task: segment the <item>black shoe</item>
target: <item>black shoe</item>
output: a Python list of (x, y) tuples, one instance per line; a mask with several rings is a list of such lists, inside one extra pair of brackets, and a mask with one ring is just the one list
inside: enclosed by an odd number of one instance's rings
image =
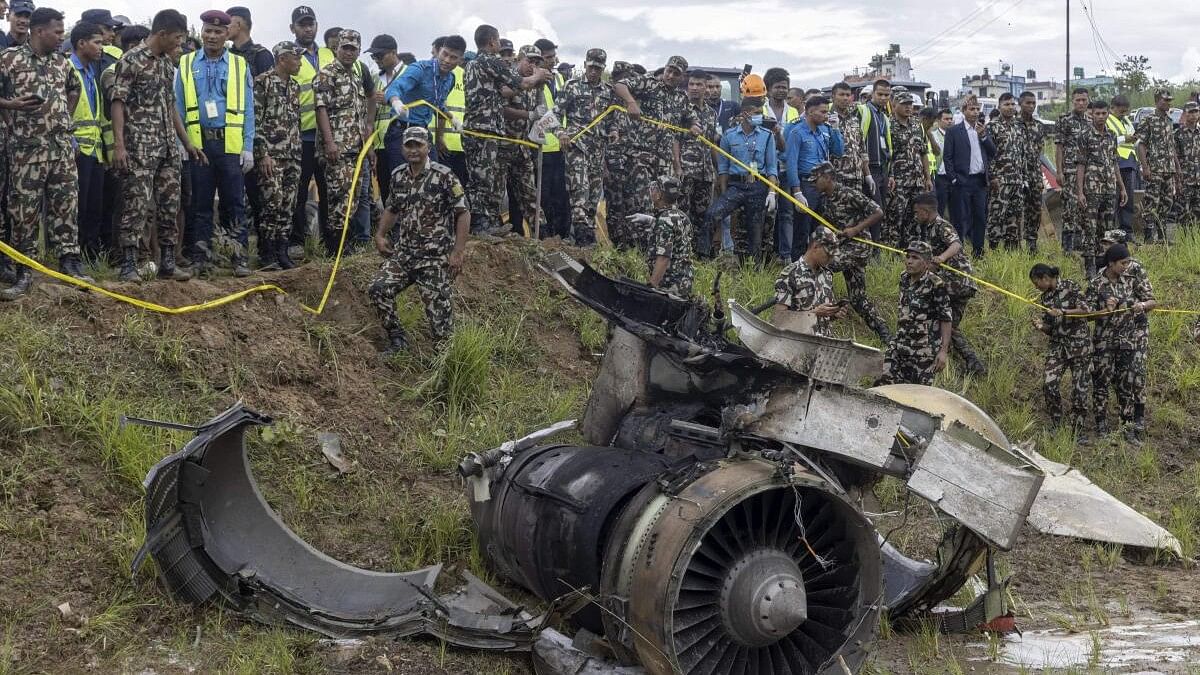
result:
[(967, 374), (978, 377), (986, 376), (988, 371), (986, 365), (976, 357), (967, 360), (966, 365), (966, 370)]
[(174, 247), (162, 247), (160, 259), (160, 265), (157, 274), (157, 278), (162, 279), (168, 279), (178, 281), (186, 281), (191, 279), (191, 274), (177, 267), (174, 251)]
[(1136, 446), (1141, 446), (1143, 441), (1140, 432), (1132, 425), (1126, 425), (1124, 428), (1123, 435), (1126, 442)]
[(137, 251), (136, 247), (128, 247), (123, 250), (123, 253), (118, 280), (124, 282), (140, 282), (141, 278), (137, 270)]
[(31, 270), (21, 265), (15, 272), (15, 282), (10, 287), (0, 291), (0, 301), (13, 301), (27, 294), (32, 284), (33, 279)]
[(280, 269), (286, 270), (296, 268), (296, 264), (292, 259), (290, 255), (288, 238), (284, 237), (276, 240), (275, 245), (276, 263)]
[(1095, 430), (1097, 435), (1103, 436), (1109, 434), (1110, 430), (1107, 421), (1105, 417), (1097, 417), (1096, 420)]
[(388, 338), (388, 345), (382, 353), (386, 356), (391, 356), (406, 352), (410, 348), (405, 335), (402, 331), (389, 333)]
[(251, 273), (251, 271), (247, 265), (246, 260), (240, 256), (235, 256), (232, 258), (233, 272), (235, 277), (241, 278), (248, 277)]
[(85, 273), (83, 269), (82, 264), (78, 256), (74, 255), (67, 255), (60, 258), (59, 268), (61, 273), (84, 282), (90, 283), (94, 283), (94, 279)]

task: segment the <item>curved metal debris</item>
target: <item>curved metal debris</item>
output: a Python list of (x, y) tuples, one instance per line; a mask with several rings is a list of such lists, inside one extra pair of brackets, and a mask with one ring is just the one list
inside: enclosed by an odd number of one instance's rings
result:
[(271, 424), (271, 419), (237, 404), (196, 429), (197, 433), (180, 451), (165, 458), (150, 470), (145, 480), (147, 538), (132, 564), (135, 573), (148, 555), (155, 559), (161, 579), (175, 597), (192, 605), (215, 601), (247, 618), (269, 624), (289, 623), (337, 638), (381, 634), (398, 637), (426, 633), (454, 644), (484, 649), (527, 650), (542, 621), (524, 612), (477, 579), (466, 573), (466, 585), (455, 592), (438, 596), (433, 591), (442, 565), (401, 573), (382, 573), (351, 566), (321, 553), (291, 531), (265, 501), (253, 477), (245, 451), (244, 434), (249, 427)]

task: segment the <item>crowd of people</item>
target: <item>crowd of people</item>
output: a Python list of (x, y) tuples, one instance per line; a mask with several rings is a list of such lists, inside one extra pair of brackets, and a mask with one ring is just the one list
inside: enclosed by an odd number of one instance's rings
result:
[[(694, 259), (728, 255), (742, 262), (782, 261), (776, 300), (780, 310), (800, 313), (817, 334), (852, 308), (888, 348), (885, 382), (930, 383), (954, 351), (973, 375), (987, 370), (958, 327), (976, 288), (971, 264), (990, 248), (1037, 250), (1042, 220), (1042, 148), (1052, 139), (1064, 213), (1058, 236), (1065, 251), (1077, 253), (1090, 284), (1085, 291), (1042, 264), (1030, 273), (1049, 312), (1034, 323), (1052, 337), (1046, 372), (1047, 404), (1061, 422), (1058, 382), (1069, 371), (1074, 384), (1071, 426), (1082, 435), (1091, 416), (1103, 431), (1106, 391), (1114, 385), (1131, 441), (1144, 434), (1146, 335), (1154, 298), (1145, 270), (1129, 258), (1134, 173), (1146, 183), (1141, 215), (1147, 243), (1166, 237), (1170, 220), (1200, 216), (1200, 106), (1189, 101), (1179, 127), (1170, 120), (1171, 92), (1155, 92), (1155, 111), (1134, 127), (1127, 99), (1093, 100), (1086, 88), (1072, 91), (1071, 110), (1052, 125), (1039, 120), (1033, 93), (1003, 94), (991, 121), (982, 120), (980, 101), (968, 96), (958, 112), (927, 107), (921, 98), (881, 78), (859, 93), (842, 81), (823, 91), (794, 89), (783, 67), (743, 73), (737, 102), (722, 99), (721, 80), (672, 55), (657, 70), (610, 58), (603, 48), (587, 49), (582, 68), (559, 67), (556, 44), (544, 38), (518, 48), (491, 25), (479, 25), (470, 41), (453, 34), (434, 39), (427, 59), (417, 59), (388, 34), (376, 35), (365, 50), (376, 67), (365, 66), (361, 33), (338, 26), (319, 33), (316, 11), (301, 5), (290, 13), (291, 39), (266, 48), (253, 42), (251, 10), (243, 6), (202, 12), (200, 38), (191, 37), (185, 15), (162, 9), (146, 27), (102, 9), (85, 10), (68, 34), (63, 13), (22, 0), (9, 0), (10, 31), (0, 37), (0, 131), (4, 146), (4, 241), (23, 255), (36, 258), (43, 232), (63, 274), (90, 282), (86, 264), (107, 258), (125, 283), (148, 276), (181, 281), (228, 266), (237, 277), (251, 274), (251, 230), (261, 272), (292, 268), (310, 232), (309, 194), (316, 184), (316, 233), (327, 253), (372, 245), (387, 259), (367, 291), (387, 331), (389, 353), (408, 347), (395, 307), (397, 293), (416, 284), (435, 339), (453, 330), (450, 285), (462, 266), (466, 238), (538, 234), (590, 248), (602, 221), (613, 244), (645, 253), (649, 284), (684, 297), (691, 295)], [(878, 257), (874, 242), (906, 252), (897, 323), (893, 331), (867, 295), (866, 270)], [(16, 300), (31, 289), (31, 269), (4, 261), (0, 300)], [(363, 153), (381, 199), (375, 201), (370, 179), (354, 182)], [(844, 275), (848, 298), (834, 302), (831, 273)]]

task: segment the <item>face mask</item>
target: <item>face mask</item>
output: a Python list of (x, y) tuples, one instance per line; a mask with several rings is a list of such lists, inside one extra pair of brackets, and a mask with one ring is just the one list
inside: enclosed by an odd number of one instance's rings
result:
[(764, 116), (760, 114), (750, 116), (750, 121), (753, 126), (761, 126), (763, 122)]

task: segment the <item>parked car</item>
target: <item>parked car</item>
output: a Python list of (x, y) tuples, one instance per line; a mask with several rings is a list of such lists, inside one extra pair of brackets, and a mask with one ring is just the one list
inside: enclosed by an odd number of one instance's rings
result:
[[(1135, 127), (1147, 116), (1154, 112), (1154, 107), (1143, 107), (1136, 110), (1133, 115), (1133, 120)], [(1174, 123), (1179, 125), (1182, 114), (1182, 109), (1178, 108), (1171, 108), (1169, 113)]]

